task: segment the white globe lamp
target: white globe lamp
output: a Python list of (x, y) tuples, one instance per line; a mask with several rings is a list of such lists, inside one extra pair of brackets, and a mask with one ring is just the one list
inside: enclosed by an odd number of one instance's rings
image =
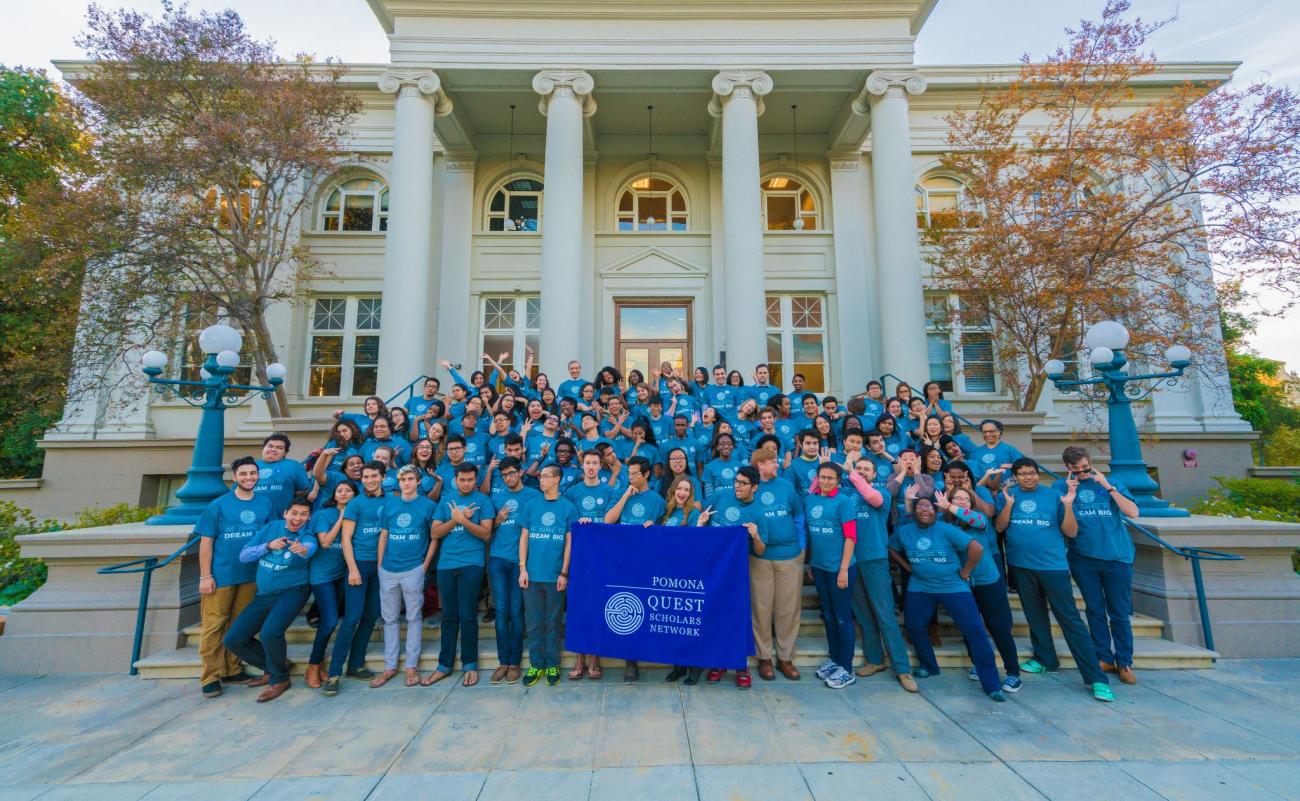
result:
[(1111, 363), (1115, 357), (1114, 351), (1110, 348), (1106, 347), (1092, 347), (1090, 354), (1090, 360), (1093, 365), (1101, 366)]
[(233, 350), (222, 350), (216, 356), (216, 360), (218, 365), (224, 368), (233, 368), (238, 366), (239, 362), (239, 353)]
[(1129, 341), (1129, 333), (1123, 325), (1115, 321), (1105, 320), (1094, 324), (1087, 331), (1084, 341), (1086, 346), (1090, 348), (1104, 348), (1112, 350), (1121, 350), (1126, 347)]
[(208, 354), (218, 354), (224, 351), (231, 351), (238, 353), (242, 348), (242, 336), (236, 329), (224, 324), (216, 324), (205, 329), (200, 333), (199, 344), (202, 351)]

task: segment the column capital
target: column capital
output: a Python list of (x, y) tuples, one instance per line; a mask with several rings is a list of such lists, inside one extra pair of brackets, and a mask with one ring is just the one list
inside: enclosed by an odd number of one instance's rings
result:
[(594, 78), (583, 69), (550, 69), (539, 71), (532, 80), (532, 89), (541, 96), (539, 103), (539, 111), (545, 116), (548, 111), (550, 100), (554, 97), (576, 97), (582, 106), (583, 115), (587, 117), (594, 115), (596, 108), (596, 103), (592, 95), (595, 85)]
[(431, 69), (391, 69), (384, 72), (377, 81), (380, 92), (399, 96), (426, 96), (434, 100), (436, 114), (446, 117), (453, 109), (453, 103), (442, 87), (440, 76)]
[(863, 90), (853, 104), (853, 111), (861, 115), (867, 113), (869, 102), (887, 97), (902, 98), (908, 95), (918, 95), (924, 92), (928, 85), (926, 79), (917, 72), (908, 70), (894, 71), (876, 70), (869, 75), (865, 82)]
[(764, 107), (762, 98), (773, 91), (774, 83), (770, 75), (760, 69), (730, 68), (719, 71), (712, 80), (711, 85), (714, 96), (710, 101), (708, 109), (710, 114), (716, 117), (721, 116), (723, 105), (733, 98), (753, 99), (757, 103), (759, 115), (763, 113)]

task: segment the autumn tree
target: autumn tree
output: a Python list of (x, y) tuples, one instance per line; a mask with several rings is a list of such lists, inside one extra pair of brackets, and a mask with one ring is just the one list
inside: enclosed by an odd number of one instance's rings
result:
[(924, 234), (935, 286), (960, 293), (967, 314), (992, 321), (997, 331), (1002, 379), (1021, 409), (1034, 409), (1044, 385), (1043, 366), (1049, 359), (1081, 359), (1082, 334), (1089, 323), (1112, 318), (1126, 324), (1133, 336), (1129, 357), (1163, 363), (1158, 354), (1175, 341), (1190, 346), (1200, 363), (1222, 370), (1223, 359), (1214, 289), (1216, 270), (1251, 276), (1256, 284), (1293, 296), (1300, 287), (1300, 210), (1300, 108), (1291, 90), (1258, 82), (1239, 88), (1167, 79), (1147, 47), (1150, 36), (1171, 20), (1151, 24), (1128, 16), (1128, 0), (1109, 0), (1099, 21), (1083, 21), (1064, 45), (1038, 64), (1024, 56), (1018, 77), (985, 86), (978, 106), (953, 112), (944, 167), (964, 181), (963, 207), (932, 215)]
[[(91, 5), (86, 30), (78, 41), (91, 59), (70, 78), (79, 91), (93, 131), (103, 172), (98, 185), (101, 223), (114, 230), (112, 252), (88, 264), (75, 357), (78, 370), (70, 392), (103, 392), (104, 377), (130, 363), (125, 354), (162, 346), (183, 333), (185, 317), (200, 324), (222, 317), (244, 333), (245, 353), (258, 380), (265, 382), (265, 367), (278, 358), (265, 318), (270, 305), (292, 299), (319, 267), (295, 236), (312, 178), (330, 169), (360, 102), (339, 85), (343, 70), (333, 62), (316, 63), (304, 56), (290, 62), (277, 57), (273, 43), (253, 40), (234, 11), (192, 13), (167, 1), (157, 18), (129, 10), (109, 11)], [(288, 415), (282, 391), (270, 401), (273, 416)]]

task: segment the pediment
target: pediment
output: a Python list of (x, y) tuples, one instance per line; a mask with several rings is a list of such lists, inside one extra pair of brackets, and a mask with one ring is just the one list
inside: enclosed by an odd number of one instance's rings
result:
[(708, 273), (706, 269), (683, 259), (675, 254), (656, 247), (648, 247), (601, 269), (601, 275), (654, 276), (679, 276), (683, 275), (702, 276)]

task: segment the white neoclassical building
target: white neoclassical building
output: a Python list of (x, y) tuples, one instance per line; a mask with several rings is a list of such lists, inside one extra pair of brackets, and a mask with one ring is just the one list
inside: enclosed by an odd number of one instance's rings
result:
[[(772, 364), (775, 384), (803, 372), (810, 389), (844, 396), (885, 372), (915, 383), (937, 378), (968, 415), (1005, 407), (987, 324), (968, 319), (955, 328), (940, 311), (958, 300), (929, 291), (917, 223), (960, 209), (961, 179), (938, 169), (947, 138), (946, 114), (977, 101), (981, 83), (1013, 77), (1016, 65), (918, 66), (912, 47), (936, 0), (666, 1), (367, 0), (390, 40), (390, 64), (349, 64), (345, 82), (365, 103), (334, 173), (314, 184), (300, 235), (328, 270), (301, 303), (284, 305), (269, 322), (286, 365), (293, 420), (271, 420), (260, 401), (230, 415), (230, 455), (242, 452), (272, 427), (305, 432), (296, 456), (313, 447), (329, 413), (373, 393), (389, 397), (425, 373), (448, 379), (436, 360), (469, 365), (485, 350), (521, 367), (530, 347), (551, 376), (565, 377), (567, 360), (579, 359), (588, 377), (602, 364), (645, 369), (667, 360), (687, 369), (723, 362), (747, 375), (759, 361)], [(83, 403), (46, 436), (47, 472), (39, 487), (9, 487), (16, 499), (54, 514), (108, 501), (151, 502), (173, 490), (185, 468), (196, 419), (190, 408), (145, 393), (121, 410)], [(1233, 410), (1224, 372), (1210, 370), (1156, 394), (1141, 410), (1149, 457), (1169, 495), (1185, 496), (1248, 464), (1250, 431)], [(1003, 413), (1025, 449), (1049, 458), (1084, 420), (1072, 403), (1047, 394), (1037, 413)], [(1166, 63), (1136, 87), (1138, 98), (1155, 96), (1186, 80), (1226, 82), (1236, 64)], [(1198, 448), (1199, 460), (1182, 458), (1186, 447)]]

